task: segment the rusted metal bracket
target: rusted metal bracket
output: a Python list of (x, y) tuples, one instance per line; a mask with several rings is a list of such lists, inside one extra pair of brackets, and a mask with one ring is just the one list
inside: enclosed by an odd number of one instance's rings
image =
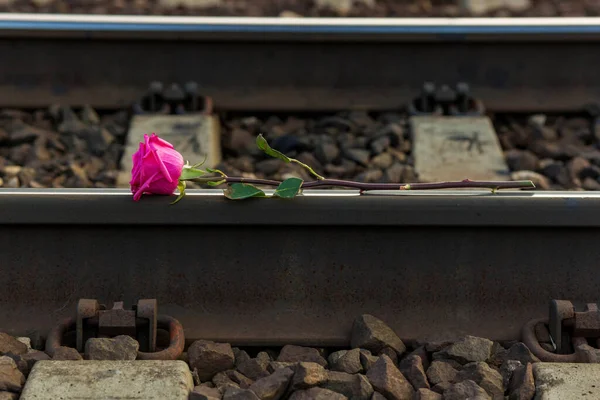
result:
[[(572, 301), (562, 300), (550, 300), (549, 319), (535, 319), (526, 324), (522, 331), (522, 340), (540, 360), (550, 362), (565, 362), (596, 363), (600, 362), (600, 311), (596, 303), (587, 303), (582, 311), (577, 311)], [(539, 332), (547, 332), (548, 340), (541, 338)], [(590, 346), (592, 342), (596, 347)]]
[[(84, 352), (85, 344), (89, 338), (113, 337), (120, 335), (127, 335), (136, 339), (139, 344), (138, 359), (152, 359), (163, 360), (176, 359), (183, 351), (185, 342), (182, 326), (177, 320), (169, 316), (157, 314), (157, 303), (155, 299), (142, 299), (130, 310), (125, 310), (123, 302), (115, 302), (111, 310), (94, 299), (80, 299), (77, 306), (76, 317), (67, 319), (52, 329), (46, 342), (46, 350), (51, 356), (57, 347), (62, 346), (62, 339), (65, 333), (75, 330), (76, 340), (76, 348), (80, 353)], [(169, 332), (170, 340), (168, 348), (160, 351), (156, 351), (157, 328), (165, 329)]]
[(155, 81), (151, 82), (147, 90), (138, 101), (133, 104), (133, 112), (136, 114), (170, 114), (179, 115), (191, 113), (200, 113), (208, 115), (213, 114), (213, 102), (211, 97), (200, 95), (199, 85), (192, 81), (184, 83), (183, 87), (176, 83), (173, 83), (166, 87), (162, 82)]
[(440, 116), (444, 115), (451, 116), (481, 116), (485, 114), (485, 109), (481, 101), (472, 96), (470, 86), (464, 82), (460, 82), (453, 88), (446, 84), (438, 86), (431, 82), (425, 82), (422, 87), (421, 94), (408, 105), (408, 111), (410, 115), (427, 115)]

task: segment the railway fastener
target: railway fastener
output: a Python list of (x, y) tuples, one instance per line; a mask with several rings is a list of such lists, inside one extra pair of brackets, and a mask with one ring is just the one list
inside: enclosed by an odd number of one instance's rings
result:
[[(600, 311), (596, 303), (587, 303), (582, 311), (577, 311), (573, 303), (567, 300), (550, 300), (549, 318), (533, 319), (524, 326), (522, 332), (522, 340), (528, 347), (540, 360), (548, 362), (583, 363), (600, 363)], [(544, 347), (540, 343), (540, 339), (536, 334), (536, 329), (546, 330), (546, 325), (550, 343), (546, 342)], [(554, 348), (554, 352), (548, 350), (549, 346)], [(590, 346), (590, 342), (594, 343), (596, 347)]]
[[(185, 340), (182, 326), (178, 320), (167, 315), (157, 315), (157, 303), (155, 299), (142, 299), (130, 310), (125, 310), (123, 302), (115, 302), (112, 309), (107, 309), (95, 299), (80, 299), (77, 306), (76, 317), (63, 320), (50, 331), (46, 343), (46, 352), (52, 356), (57, 348), (62, 346), (62, 339), (65, 333), (76, 331), (76, 349), (82, 354), (88, 339), (96, 337), (112, 337), (120, 335), (127, 335), (136, 339), (141, 346), (136, 358), (146, 360), (176, 360), (184, 350)], [(168, 330), (170, 339), (169, 346), (165, 349), (156, 352), (157, 328)]]

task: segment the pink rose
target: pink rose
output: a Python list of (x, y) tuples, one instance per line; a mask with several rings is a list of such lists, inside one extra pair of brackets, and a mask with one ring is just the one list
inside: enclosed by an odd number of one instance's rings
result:
[(133, 200), (138, 201), (144, 193), (152, 194), (171, 195), (177, 188), (184, 164), (183, 156), (174, 149), (173, 145), (162, 139), (153, 133), (152, 136), (144, 135), (144, 142), (140, 143), (138, 151), (132, 157), (133, 161), (132, 178), (130, 182), (131, 190), (134, 196)]

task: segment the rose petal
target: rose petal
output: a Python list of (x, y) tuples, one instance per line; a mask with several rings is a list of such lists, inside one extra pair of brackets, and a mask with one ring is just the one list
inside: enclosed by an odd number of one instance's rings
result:
[(140, 188), (134, 193), (134, 198), (133, 196), (134, 201), (138, 201), (141, 197), (143, 194), (144, 190), (145, 190), (149, 187), (152, 182), (154, 178), (158, 173), (157, 171), (156, 173), (146, 180)]
[(173, 145), (170, 143), (159, 137), (154, 133), (153, 132), (151, 139), (155, 141), (159, 144), (163, 146), (167, 147), (171, 149), (174, 149)]

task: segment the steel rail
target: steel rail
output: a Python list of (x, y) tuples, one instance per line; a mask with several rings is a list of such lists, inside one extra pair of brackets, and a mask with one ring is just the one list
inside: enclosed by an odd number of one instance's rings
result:
[(329, 19), (211, 18), (2, 14), (0, 20), (0, 107), (43, 108), (55, 103), (79, 106), (86, 104), (99, 108), (130, 107), (154, 80), (167, 84), (194, 81), (199, 84), (201, 94), (212, 97), (216, 110), (285, 112), (304, 111), (333, 111), (350, 109), (395, 110), (403, 108), (418, 96), (425, 81), (453, 85), (461, 80), (469, 83), (475, 96), (490, 110), (498, 112), (551, 112), (580, 111), (586, 104), (597, 102), (600, 91), (600, 76), (594, 66), (600, 64), (600, 25), (597, 18), (516, 19)]
[(73, 317), (78, 298), (95, 298), (106, 304), (119, 300), (131, 305), (141, 298), (157, 298), (158, 310), (181, 321), (187, 339), (211, 339), (245, 345), (297, 343), (311, 345), (346, 345), (354, 316), (369, 312), (387, 321), (403, 338), (429, 340), (453, 339), (468, 334), (506, 340), (519, 339), (522, 325), (547, 313), (547, 301), (553, 298), (594, 299), (600, 289), (596, 268), (600, 253), (600, 194), (564, 192), (503, 192), (495, 194), (473, 191), (359, 195), (354, 191), (319, 191), (288, 201), (279, 199), (225, 200), (219, 191), (191, 191), (183, 201), (172, 207), (168, 197), (147, 197), (135, 204), (126, 190), (21, 190), (1, 189), (0, 196), (0, 302), (0, 330), (14, 334), (46, 333), (64, 318)]
[(248, 41), (252, 40), (287, 41), (291, 40), (396, 41), (412, 41), (416, 40), (443, 41), (500, 40), (504, 41), (523, 40), (547, 41), (552, 40), (580, 40), (585, 39), (598, 40), (600, 36), (600, 18), (594, 17), (566, 18), (325, 18), (221, 17), (137, 16), (109, 15), (34, 14), (0, 14), (0, 37), (24, 37), (43, 34), (47, 37), (140, 39), (153, 40), (157, 39), (228, 40)]

